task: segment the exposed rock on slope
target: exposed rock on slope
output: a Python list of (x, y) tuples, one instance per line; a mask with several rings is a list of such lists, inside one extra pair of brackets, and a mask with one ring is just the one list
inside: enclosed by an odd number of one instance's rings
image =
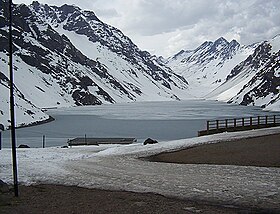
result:
[(249, 46), (241, 46), (234, 40), (229, 43), (225, 39), (221, 38), (214, 42), (206, 42), (193, 51), (181, 51), (166, 62), (176, 72), (183, 75), (189, 82), (190, 93), (202, 97), (210, 99), (215, 99), (232, 103), (237, 103), (243, 105), (253, 105), (260, 106), (267, 109), (280, 110), (280, 92), (279, 67), (280, 59), (279, 55), (280, 43), (280, 36), (278, 35), (272, 39), (261, 43), (257, 43)]
[[(169, 100), (185, 98), (185, 90), (189, 85), (183, 77), (172, 72), (170, 68), (156, 63), (148, 52), (142, 51), (127, 37), (119, 30), (100, 21), (93, 12), (82, 10), (76, 6), (64, 5), (60, 7), (44, 5), (34, 1), (30, 6), (22, 4), (13, 6), (13, 46), (15, 77), (15, 85), (28, 100), (39, 107), (48, 107), (82, 105), (98, 105), (104, 103), (156, 100)], [(3, 74), (7, 76), (8, 66), (8, 1), (4, 0), (0, 12), (0, 67)]]

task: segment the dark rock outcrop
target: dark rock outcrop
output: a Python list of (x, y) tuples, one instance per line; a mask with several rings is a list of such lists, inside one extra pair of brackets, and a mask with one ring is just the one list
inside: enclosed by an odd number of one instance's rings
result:
[(143, 144), (144, 145), (151, 144), (155, 144), (159, 142), (153, 139), (149, 138), (145, 140)]
[(29, 146), (24, 144), (21, 144), (17, 147), (20, 148), (31, 148)]

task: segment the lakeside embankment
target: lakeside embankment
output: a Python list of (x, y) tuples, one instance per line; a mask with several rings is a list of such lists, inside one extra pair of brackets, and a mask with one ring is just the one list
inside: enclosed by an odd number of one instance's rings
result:
[(280, 167), (280, 134), (274, 134), (270, 135), (256, 137), (253, 137), (235, 140), (231, 140), (224, 142), (209, 144), (199, 145), (178, 151), (170, 152), (163, 153), (152, 156), (148, 158), (149, 161), (162, 162), (174, 163), (187, 164), (204, 164), (227, 165), (252, 166), (271, 167)]

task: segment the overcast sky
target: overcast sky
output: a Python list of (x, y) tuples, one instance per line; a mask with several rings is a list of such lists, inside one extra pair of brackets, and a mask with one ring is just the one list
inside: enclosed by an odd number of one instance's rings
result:
[[(45, 3), (59, 6), (65, 4), (73, 4), (78, 6), (82, 9), (91, 10), (104, 22), (120, 29), (123, 33), (131, 38), (134, 43), (143, 50), (147, 50), (152, 54), (161, 55), (165, 57), (172, 55), (183, 49), (193, 49), (202, 43), (207, 40), (213, 41), (222, 36), (228, 40), (236, 39), (240, 43), (245, 45), (260, 41), (269, 39), (280, 33), (280, 0), (58, 0), (39, 0), (40, 3)], [(33, 0), (13, 0), (14, 3), (23, 3), (30, 4)]]

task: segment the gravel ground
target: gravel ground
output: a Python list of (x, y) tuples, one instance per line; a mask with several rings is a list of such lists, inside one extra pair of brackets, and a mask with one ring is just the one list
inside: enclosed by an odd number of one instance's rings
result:
[(163, 153), (153, 156), (149, 158), (150, 161), (163, 162), (175, 163), (190, 164), (204, 164), (227, 165), (250, 166), (273, 167), (280, 167), (280, 134), (275, 134), (273, 135), (264, 136), (258, 137), (254, 137), (227, 142), (223, 142), (214, 144), (202, 145), (174, 152), (167, 153)]
[(89, 189), (76, 187), (53, 185), (38, 185), (34, 186), (20, 186), (20, 194), (19, 198), (12, 197), (12, 193), (5, 194), (5, 203), (3, 203), (4, 197), (2, 194), (2, 204), (0, 207), (0, 214), (11, 214), (46, 213), (59, 214), (80, 213), (84, 214), (89, 213), (114, 213), (118, 214), (147, 213), (153, 214), (157, 213), (161, 214), (168, 213), (214, 213), (238, 213), (242, 212), (247, 213), (248, 210), (240, 208), (224, 207), (216, 205), (207, 204), (206, 202), (195, 202), (165, 197), (157, 194), (149, 193), (136, 193), (124, 191), (110, 191), (94, 189)]

